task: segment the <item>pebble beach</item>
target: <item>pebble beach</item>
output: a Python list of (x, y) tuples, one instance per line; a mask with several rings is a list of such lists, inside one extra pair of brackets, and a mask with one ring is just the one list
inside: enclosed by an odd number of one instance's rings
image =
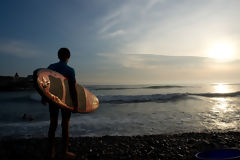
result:
[[(240, 148), (240, 132), (213, 132), (209, 133), (191, 133), (173, 134), (169, 135), (165, 134), (159, 135), (126, 136), (114, 136), (92, 137), (78, 137), (70, 139), (70, 151), (75, 152), (77, 155), (76, 160), (93, 160), (100, 159), (104, 160), (121, 159), (135, 159), (137, 160), (142, 159), (146, 160), (147, 159), (167, 159), (176, 160), (183, 159), (189, 160), (196, 159), (195, 156), (198, 152), (214, 149), (233, 148)], [(12, 139), (2, 139), (0, 142), (0, 154), (1, 160), (19, 159), (30, 160), (42, 160), (47, 159), (47, 138), (42, 138), (16, 139), (10, 138)], [(56, 149), (57, 154), (56, 159), (61, 159), (61, 150), (62, 146), (60, 137), (58, 137), (56, 143), (57, 148)]]

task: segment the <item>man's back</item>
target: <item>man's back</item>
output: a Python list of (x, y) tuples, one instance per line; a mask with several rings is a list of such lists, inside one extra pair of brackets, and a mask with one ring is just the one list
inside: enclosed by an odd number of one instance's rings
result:
[(48, 69), (54, 70), (55, 71), (61, 74), (69, 79), (70, 81), (75, 82), (76, 82), (75, 76), (75, 72), (73, 68), (69, 67), (66, 62), (62, 61), (58, 61), (60, 62), (49, 65)]

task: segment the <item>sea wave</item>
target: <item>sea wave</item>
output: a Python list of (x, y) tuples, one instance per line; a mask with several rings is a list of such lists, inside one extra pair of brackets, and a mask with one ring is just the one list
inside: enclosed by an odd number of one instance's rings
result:
[(170, 85), (157, 85), (155, 86), (146, 86), (142, 87), (144, 86), (136, 87), (119, 87), (103, 86), (105, 87), (100, 86), (90, 87), (85, 87), (88, 88), (90, 90), (98, 90), (96, 91), (101, 90), (122, 90), (137, 89), (162, 89), (177, 88), (185, 88), (189, 86)]
[(41, 101), (41, 96), (39, 94), (35, 93), (33, 94), (25, 95), (13, 97), (5, 98), (0, 99), (0, 102), (17, 102), (19, 103), (28, 101), (28, 102), (32, 101), (30, 102), (37, 102), (37, 103)]
[(185, 98), (189, 95), (185, 94), (180, 94), (176, 93), (174, 94), (163, 94), (145, 95), (120, 95), (102, 96), (98, 96), (100, 103), (133, 103), (150, 102), (160, 102), (176, 100)]
[(240, 96), (240, 91), (236, 92), (226, 93), (189, 93), (189, 95), (201, 96), (206, 97), (235, 97)]
[(153, 86), (143, 87), (146, 89), (162, 89), (175, 88), (186, 88), (186, 86), (182, 86), (172, 85), (167, 85), (161, 86), (162, 85), (158, 86)]
[(111, 87), (113, 88), (109, 87), (110, 88), (106, 87), (102, 88), (101, 87), (97, 88), (90, 88), (88, 87), (89, 90), (94, 90), (98, 91), (107, 90), (122, 90), (135, 89), (142, 89), (140, 88), (135, 88), (121, 87)]
[[(177, 93), (161, 94), (141, 95), (97, 95), (98, 99), (99, 99), (100, 103), (135, 103), (154, 102), (159, 102), (176, 101), (180, 100), (193, 99), (199, 97), (215, 98), (220, 97), (226, 98), (229, 97), (236, 97), (240, 96), (240, 91), (236, 92), (226, 93)], [(38, 93), (34, 93), (32, 94), (19, 96), (0, 99), (0, 102), (19, 102), (17, 103), (26, 102), (31, 102), (38, 103), (41, 101), (41, 97)]]
[(235, 97), (240, 96), (240, 92), (234, 92), (232, 93), (180, 93), (162, 94), (144, 95), (112, 95), (102, 96), (98, 96), (100, 103), (134, 103), (153, 102), (159, 102), (176, 101), (180, 100), (193, 99), (197, 96), (212, 98), (217, 97), (225, 97), (223, 98), (231, 97)]

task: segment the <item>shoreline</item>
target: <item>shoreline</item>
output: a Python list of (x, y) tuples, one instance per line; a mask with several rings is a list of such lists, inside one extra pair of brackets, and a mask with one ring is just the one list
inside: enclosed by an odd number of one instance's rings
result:
[[(70, 138), (70, 145), (69, 149), (77, 154), (77, 159), (110, 159), (160, 159), (195, 159), (195, 154), (201, 151), (214, 149), (233, 148), (240, 148), (240, 132), (221, 132), (199, 133), (193, 133), (169, 134), (130, 136), (114, 136), (92, 137), (78, 137)], [(47, 153), (47, 138), (31, 138), (29, 139), (4, 139), (0, 140), (0, 156), (2, 160), (13, 159), (46, 159)], [(59, 157), (62, 145), (60, 136), (56, 140), (57, 160)]]

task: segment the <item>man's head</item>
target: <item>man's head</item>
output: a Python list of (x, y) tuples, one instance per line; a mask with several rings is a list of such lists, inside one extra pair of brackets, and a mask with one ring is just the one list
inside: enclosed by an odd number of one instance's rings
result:
[(70, 52), (68, 48), (60, 48), (58, 52), (58, 57), (60, 60), (61, 61), (68, 61), (68, 60), (70, 57)]

